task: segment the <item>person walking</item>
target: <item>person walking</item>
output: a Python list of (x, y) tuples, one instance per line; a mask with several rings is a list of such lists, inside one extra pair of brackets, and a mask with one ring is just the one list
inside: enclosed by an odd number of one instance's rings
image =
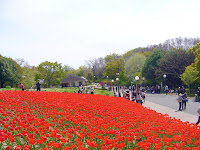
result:
[(141, 96), (144, 102), (145, 102), (145, 92), (143, 91), (141, 91)]
[(24, 86), (21, 82), (20, 85), (23, 92), (24, 90)]
[(137, 92), (136, 95), (136, 102), (141, 104), (142, 106), (142, 100), (141, 96), (139, 92)]
[(166, 84), (165, 89), (165, 90), (166, 96), (169, 90), (168, 86)]
[(40, 90), (41, 84), (39, 79), (37, 83), (36, 82), (37, 91), (40, 91), (41, 89)]
[(182, 98), (183, 100), (182, 95), (180, 92), (178, 99), (177, 100), (179, 104), (179, 111), (183, 110), (181, 109), (182, 107)]
[(200, 105), (199, 108), (197, 110), (198, 116), (199, 114), (198, 121), (196, 122), (197, 126), (200, 122)]
[(180, 86), (177, 90), (177, 91), (178, 96), (181, 92), (181, 90)]
[(183, 85), (181, 89), (181, 94), (185, 94), (186, 92), (185, 88), (184, 87)]
[(185, 92), (182, 96), (182, 110), (185, 109), (186, 109), (186, 102), (188, 102), (187, 95)]

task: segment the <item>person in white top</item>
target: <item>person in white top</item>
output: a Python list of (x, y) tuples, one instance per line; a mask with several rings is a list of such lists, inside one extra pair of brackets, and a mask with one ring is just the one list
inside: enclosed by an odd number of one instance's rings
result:
[(197, 110), (198, 115), (199, 113), (198, 121), (196, 122), (197, 126), (200, 122), (200, 105), (198, 109)]

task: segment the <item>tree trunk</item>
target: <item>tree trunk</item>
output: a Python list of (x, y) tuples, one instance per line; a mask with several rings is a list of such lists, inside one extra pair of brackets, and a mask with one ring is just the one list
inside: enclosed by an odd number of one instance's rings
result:
[(1, 88), (3, 88), (3, 86), (4, 82), (1, 82)]

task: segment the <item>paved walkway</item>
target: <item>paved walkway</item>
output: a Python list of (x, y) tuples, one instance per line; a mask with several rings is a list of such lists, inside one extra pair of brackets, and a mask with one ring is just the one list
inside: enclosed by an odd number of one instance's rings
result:
[(189, 100), (188, 104), (187, 102), (187, 106), (186, 110), (180, 111), (178, 111), (179, 104), (178, 103), (176, 100), (178, 96), (173, 95), (157, 94), (146, 94), (146, 100), (144, 104), (143, 102), (143, 106), (147, 107), (156, 111), (163, 114), (167, 114), (172, 117), (174, 117), (183, 121), (184, 122), (188, 121), (191, 123), (196, 123), (196, 122), (198, 118), (197, 110), (200, 105), (200, 103), (198, 102), (194, 102), (194, 100), (190, 99)]

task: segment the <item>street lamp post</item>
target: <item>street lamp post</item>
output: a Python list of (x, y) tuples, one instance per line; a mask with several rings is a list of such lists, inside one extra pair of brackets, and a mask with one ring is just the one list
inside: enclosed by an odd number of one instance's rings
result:
[(119, 78), (116, 78), (117, 83), (116, 92), (119, 92), (119, 85), (118, 84)]
[(112, 86), (113, 89), (113, 93), (114, 91), (114, 83), (113, 85), (114, 81), (113, 79), (111, 80), (113, 88)]
[[(166, 75), (165, 73), (163, 76), (164, 80), (165, 80), (167, 76)], [(166, 82), (165, 83), (166, 85)]]
[(118, 85), (119, 78), (116, 78), (117, 83)]
[[(163, 82), (161, 80), (161, 89), (163, 93)], [(165, 81), (166, 75), (167, 74), (163, 74), (163, 77)]]
[(143, 86), (145, 86), (144, 83), (145, 77), (142, 78), (143, 82)]
[(139, 79), (139, 77), (137, 76), (135, 76), (136, 84), (136, 91), (139, 91), (139, 88), (137, 82)]

